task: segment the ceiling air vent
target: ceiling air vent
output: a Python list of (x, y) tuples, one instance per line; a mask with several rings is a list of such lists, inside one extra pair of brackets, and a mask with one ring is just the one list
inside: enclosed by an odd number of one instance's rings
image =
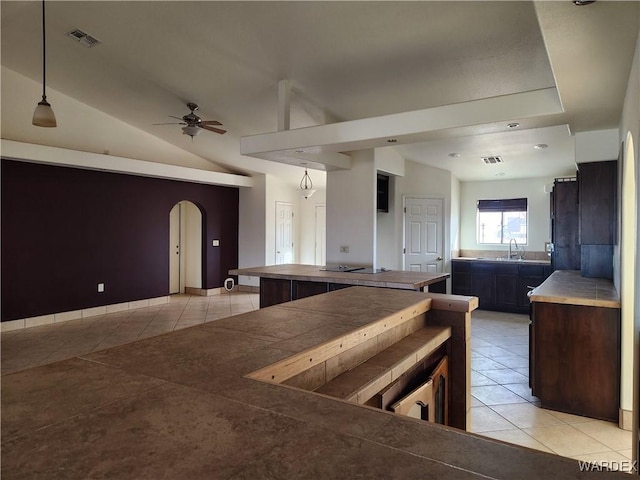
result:
[(488, 156), (486, 157), (482, 157), (483, 162), (486, 164), (496, 164), (503, 163), (502, 157), (498, 156)]
[(89, 48), (93, 47), (102, 43), (101, 41), (79, 29), (75, 29), (67, 32), (67, 36), (77, 41), (85, 47)]

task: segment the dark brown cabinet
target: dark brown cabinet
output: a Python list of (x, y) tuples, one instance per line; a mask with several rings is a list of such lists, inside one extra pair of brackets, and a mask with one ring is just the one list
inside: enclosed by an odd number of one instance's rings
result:
[(617, 222), (617, 161), (604, 161), (606, 162), (583, 163), (578, 165), (579, 199), (579, 234), (581, 247), (580, 268), (582, 276), (613, 279), (613, 247), (616, 242)]
[(521, 313), (529, 313), (529, 300), (527, 295), (531, 287), (539, 286), (552, 272), (550, 265), (509, 262), (473, 260), (452, 260), (452, 293), (454, 294), (479, 297), (479, 309)]
[(620, 309), (614, 308), (540, 302), (533, 301), (530, 353), (530, 378), (533, 395), (539, 398), (543, 407), (575, 414), (617, 422), (620, 396)]
[(552, 255), (553, 270), (580, 270), (581, 254), (579, 235), (579, 191), (577, 179), (557, 179), (554, 184), (552, 199), (551, 223), (552, 227), (552, 242), (554, 246), (554, 251)]

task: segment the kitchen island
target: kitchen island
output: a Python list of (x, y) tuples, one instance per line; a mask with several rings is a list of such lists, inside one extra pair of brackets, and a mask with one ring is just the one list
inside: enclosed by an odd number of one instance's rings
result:
[[(179, 478), (184, 479), (351, 479), (356, 478), (451, 479), (483, 479), (591, 478), (594, 474), (581, 471), (577, 461), (489, 439), (457, 429), (402, 416), (264, 378), (265, 371), (282, 372), (282, 363), (342, 338), (352, 341), (377, 329), (379, 341), (390, 321), (398, 326), (422, 317), (427, 327), (450, 326), (452, 344), (461, 344), (467, 356), (470, 313), (477, 305), (474, 298), (395, 290), (354, 287), (231, 317), (2, 377), (2, 478), (57, 479), (98, 478), (137, 479)], [(610, 478), (627, 478), (623, 472), (598, 473)], [(461, 359), (452, 353), (452, 361)]]
[(347, 268), (336, 267), (333, 271), (317, 265), (285, 264), (234, 269), (229, 271), (229, 275), (238, 275), (260, 277), (260, 304), (261, 308), (336, 290), (355, 285), (398, 289), (417, 290), (422, 290), (426, 287), (429, 291), (437, 293), (446, 293), (446, 280), (451, 275), (447, 273), (429, 273), (387, 270), (374, 272), (370, 269), (358, 269), (358, 271), (351, 271)]
[(589, 417), (618, 422), (620, 401), (620, 328), (620, 300), (613, 283), (606, 279), (582, 277), (579, 271), (561, 271), (555, 272), (543, 283), (531, 292), (532, 316), (530, 343), (530, 378), (533, 395), (540, 399), (542, 407)]

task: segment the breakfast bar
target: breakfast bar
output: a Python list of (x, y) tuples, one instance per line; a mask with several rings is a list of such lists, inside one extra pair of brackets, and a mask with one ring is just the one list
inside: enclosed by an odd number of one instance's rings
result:
[(307, 297), (356, 285), (364, 286), (411, 290), (425, 290), (437, 293), (446, 293), (446, 279), (450, 277), (450, 273), (434, 273), (386, 270), (375, 270), (370, 268), (342, 266), (332, 267), (323, 267), (315, 265), (292, 264), (261, 266), (229, 270), (229, 275), (238, 275), (260, 277), (260, 304), (261, 308)]
[[(352, 287), (238, 315), (2, 377), (2, 479), (51, 479), (102, 478), (135, 479), (177, 478), (200, 479), (327, 479), (380, 478), (473, 480), (478, 479), (591, 478), (592, 472), (582, 472), (577, 461), (464, 432), (469, 404), (469, 350), (471, 311), (477, 307), (477, 298), (379, 288)], [(364, 400), (390, 382), (400, 378), (431, 351), (445, 353), (449, 359), (450, 423), (460, 429), (392, 412)], [(627, 478), (623, 472), (599, 472), (610, 478)], [(348, 373), (367, 363), (356, 378)]]

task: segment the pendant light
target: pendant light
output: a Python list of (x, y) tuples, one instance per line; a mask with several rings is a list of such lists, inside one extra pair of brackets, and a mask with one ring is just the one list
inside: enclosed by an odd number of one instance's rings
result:
[(306, 167), (305, 172), (301, 180), (300, 185), (300, 191), (303, 197), (307, 199), (313, 195), (317, 191), (313, 187), (312, 181), (308, 174)]
[(43, 47), (42, 51), (43, 65), (42, 73), (43, 73), (43, 84), (42, 100), (38, 103), (33, 115), (32, 124), (36, 126), (45, 127), (56, 127), (57, 125), (55, 115), (50, 105), (46, 99), (46, 48), (45, 25), (45, 0), (42, 0), (42, 39)]

